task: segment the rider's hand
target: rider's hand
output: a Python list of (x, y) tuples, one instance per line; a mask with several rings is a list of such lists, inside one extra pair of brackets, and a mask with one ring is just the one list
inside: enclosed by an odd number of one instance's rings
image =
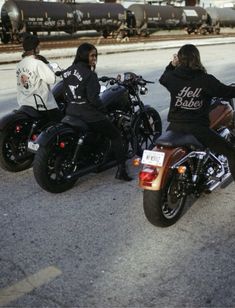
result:
[(175, 68), (179, 63), (178, 55), (176, 54), (173, 55), (173, 61), (172, 59), (171, 63)]
[(62, 74), (62, 72), (60, 71), (56, 71), (55, 74), (57, 77), (61, 76)]

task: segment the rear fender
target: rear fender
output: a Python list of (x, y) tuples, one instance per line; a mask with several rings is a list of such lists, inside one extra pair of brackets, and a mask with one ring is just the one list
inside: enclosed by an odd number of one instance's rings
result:
[(63, 133), (75, 133), (75, 132), (72, 127), (69, 127), (68, 125), (61, 123), (58, 124), (53, 126), (48, 127), (46, 130), (42, 131), (38, 137), (35, 142), (36, 143), (43, 147), (46, 147), (55, 137), (60, 135)]
[[(155, 179), (150, 182), (142, 181), (144, 180), (139, 179), (139, 186), (144, 189), (148, 190), (152, 190), (156, 191), (160, 190), (165, 186), (167, 179), (171, 166), (181, 159), (187, 154), (186, 150), (180, 147), (174, 148), (171, 147), (155, 146), (153, 150), (154, 151), (164, 152), (165, 154), (163, 165), (162, 167), (156, 167), (150, 166), (151, 169), (154, 168), (156, 172), (157, 175)], [(148, 165), (144, 165), (143, 170), (148, 167)]]
[(18, 113), (14, 111), (4, 116), (0, 119), (0, 129), (1, 131), (5, 129), (6, 127), (19, 120), (27, 120), (31, 118), (27, 115), (22, 113)]

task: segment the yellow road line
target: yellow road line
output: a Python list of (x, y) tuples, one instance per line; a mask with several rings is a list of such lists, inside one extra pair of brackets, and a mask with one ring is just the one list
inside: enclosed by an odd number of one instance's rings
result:
[(34, 289), (42, 285), (47, 283), (56, 277), (62, 274), (62, 273), (58, 268), (51, 266), (46, 268), (45, 268), (34, 274), (29, 276), (26, 278), (9, 287), (0, 290), (0, 308), (2, 305), (2, 307), (10, 302), (15, 300), (21, 297), (25, 294), (30, 292)]

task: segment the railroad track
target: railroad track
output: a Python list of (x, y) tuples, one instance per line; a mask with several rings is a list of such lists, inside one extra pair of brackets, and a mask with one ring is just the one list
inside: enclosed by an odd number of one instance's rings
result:
[[(95, 36), (97, 37), (86, 37), (80, 38), (82, 37), (66, 39), (61, 37), (56, 38), (52, 40), (48, 40), (48, 38), (40, 38), (41, 42), (40, 45), (42, 50), (44, 49), (67, 48), (78, 47), (82, 43), (86, 41), (97, 46), (102, 45), (111, 45), (126, 44), (144, 42), (151, 42), (171, 40), (185, 40), (190, 38), (193, 39), (216, 38), (217, 37), (221, 38), (226, 37), (234, 37), (235, 33), (225, 33), (217, 35), (205, 35), (205, 36), (193, 34), (192, 35), (184, 34), (154, 35), (147, 37), (133, 37), (126, 39), (120, 40), (112, 38), (106, 38)], [(5, 45), (0, 43), (0, 53), (16, 52), (20, 52), (23, 50), (21, 44), (9, 44)]]

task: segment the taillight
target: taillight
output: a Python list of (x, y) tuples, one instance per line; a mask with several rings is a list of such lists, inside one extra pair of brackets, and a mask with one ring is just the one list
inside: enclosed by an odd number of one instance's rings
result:
[(35, 134), (33, 134), (31, 138), (34, 142), (37, 138), (37, 135)]
[(65, 143), (64, 142), (60, 142), (59, 145), (60, 148), (64, 149), (65, 147)]
[(157, 178), (158, 174), (158, 169), (154, 168), (144, 168), (139, 174), (139, 179), (141, 182), (145, 182), (143, 184), (144, 186), (146, 182), (150, 183)]
[(21, 131), (22, 127), (21, 125), (17, 125), (15, 128), (15, 130), (17, 133)]

